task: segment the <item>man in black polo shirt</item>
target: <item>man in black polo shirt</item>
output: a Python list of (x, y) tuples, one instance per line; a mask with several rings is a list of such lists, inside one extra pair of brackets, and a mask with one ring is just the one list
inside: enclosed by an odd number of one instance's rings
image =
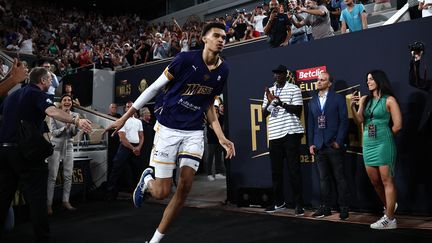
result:
[(278, 1), (273, 0), (269, 3), (270, 7), (270, 15), (263, 19), (264, 32), (269, 36), (269, 43), (271, 47), (287, 46), (290, 38), (291, 38), (291, 22), (286, 14), (280, 11)]
[[(25, 120), (35, 125), (40, 131), (46, 115), (66, 123), (74, 123), (80, 128), (87, 132), (91, 132), (91, 122), (86, 119), (81, 119), (78, 117), (73, 117), (54, 106), (46, 93), (52, 82), (52, 78), (49, 72), (45, 68), (37, 67), (32, 70), (30, 74), (30, 83), (25, 87), (16, 91), (6, 98), (0, 108), (0, 112), (3, 116), (3, 122), (0, 128), (0, 158), (2, 158), (0, 165), (0, 222), (5, 222), (5, 217), (19, 184), (21, 185), (21, 190), (30, 209), (33, 226), (35, 234), (35, 242), (48, 242), (49, 238), (49, 228), (47, 210), (47, 182), (48, 170), (46, 162), (43, 160), (38, 161), (34, 160), (30, 161), (26, 160), (21, 154), (16, 145), (16, 136), (18, 125), (20, 120)], [(2, 231), (0, 229), (0, 241)]]

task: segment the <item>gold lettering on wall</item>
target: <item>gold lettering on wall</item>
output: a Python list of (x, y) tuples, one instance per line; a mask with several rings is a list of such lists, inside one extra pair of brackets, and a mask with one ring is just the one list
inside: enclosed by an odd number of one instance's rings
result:
[(251, 136), (252, 142), (251, 140), (252, 147), (252, 151), (256, 151), (257, 149), (257, 132), (261, 130), (260, 127), (260, 123), (262, 123), (262, 109), (261, 105), (257, 104), (252, 104), (250, 105), (251, 123)]

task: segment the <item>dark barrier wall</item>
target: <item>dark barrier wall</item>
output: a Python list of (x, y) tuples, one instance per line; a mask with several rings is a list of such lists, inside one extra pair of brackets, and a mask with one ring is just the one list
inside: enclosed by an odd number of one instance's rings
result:
[[(432, 170), (432, 160), (426, 151), (432, 149), (422, 147), (426, 138), (422, 138), (416, 129), (424, 106), (425, 93), (409, 86), (408, 75), (410, 56), (408, 45), (418, 40), (423, 41), (426, 45), (425, 63), (432, 69), (432, 35), (425, 30), (432, 26), (432, 18), (426, 18), (329, 38), (305, 44), (250, 53), (229, 58), (231, 70), (227, 90), (230, 138), (236, 144), (237, 156), (230, 162), (230, 199), (236, 203), (238, 190), (243, 187), (252, 187), (263, 188), (271, 186), (271, 175), (266, 132), (266, 124), (261, 112), (261, 104), (266, 86), (271, 86), (273, 82), (272, 70), (279, 64), (283, 64), (293, 71), (303, 70), (301, 75), (303, 80), (299, 79), (297, 83), (303, 91), (305, 110), (307, 111), (308, 98), (315, 88), (314, 84), (317, 71), (327, 70), (335, 77), (334, 88), (346, 95), (351, 93), (353, 87), (360, 85), (362, 94), (367, 94), (366, 73), (374, 69), (382, 69), (388, 74), (403, 114), (404, 128), (397, 137), (398, 153), (395, 176), (400, 211), (431, 214), (432, 210), (432, 182), (429, 175)], [(345, 164), (351, 195), (351, 208), (361, 210), (383, 210), (365, 172), (361, 150), (361, 137), (359, 129), (350, 118), (350, 140)], [(308, 153), (306, 141), (304, 137), (301, 155), (305, 203), (314, 206), (319, 205), (319, 181), (316, 166), (313, 159)], [(286, 189), (286, 198), (290, 201), (290, 190)], [(287, 189), (289, 184), (286, 179)]]
[[(376, 68), (386, 71), (391, 81), (403, 113), (404, 128), (397, 137), (398, 153), (395, 178), (398, 191), (399, 211), (428, 214), (432, 213), (432, 182), (429, 175), (432, 170), (432, 158), (426, 154), (429, 149), (421, 146), (426, 143), (417, 131), (418, 121), (424, 106), (425, 93), (409, 86), (408, 81), (408, 71), (410, 56), (408, 45), (419, 39), (426, 44), (426, 50), (432, 49), (432, 36), (425, 31), (432, 26), (432, 18), (426, 18), (339, 36), (304, 44), (284, 48), (270, 49), (264, 41), (225, 50), (223, 54), (230, 66), (230, 74), (225, 94), (226, 109), (228, 118), (229, 138), (235, 142), (237, 155), (229, 164), (228, 199), (234, 203), (238, 202), (237, 194), (240, 188), (266, 188), (271, 186), (271, 177), (265, 120), (261, 112), (261, 104), (265, 87), (273, 84), (272, 70), (279, 64), (285, 64), (295, 74), (301, 75), (297, 83), (302, 90), (305, 104), (304, 110), (307, 110), (308, 98), (315, 89), (314, 84), (317, 72), (325, 69), (335, 76), (334, 89), (346, 95), (351, 93), (353, 88), (360, 86), (362, 94), (366, 94), (366, 72)], [(345, 167), (351, 194), (351, 208), (359, 210), (383, 210), (365, 172), (361, 150), (361, 136), (359, 128), (351, 121)], [(140, 93), (138, 88), (141, 83), (144, 88), (144, 78), (149, 86), (162, 72), (170, 60), (118, 72), (115, 77), (115, 102), (122, 104), (129, 100), (135, 100)], [(305, 203), (316, 207), (319, 203), (319, 180), (313, 157), (308, 154), (304, 138), (301, 155)], [(428, 50), (424, 58), (430, 69), (432, 68), (432, 56)], [(291, 199), (290, 191), (286, 189), (286, 198)]]

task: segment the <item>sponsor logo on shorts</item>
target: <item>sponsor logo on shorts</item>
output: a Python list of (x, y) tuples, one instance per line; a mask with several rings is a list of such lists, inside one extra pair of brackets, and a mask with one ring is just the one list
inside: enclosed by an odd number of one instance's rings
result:
[(170, 157), (169, 156), (169, 154), (168, 153), (156, 150), (154, 153), (154, 156), (166, 158)]

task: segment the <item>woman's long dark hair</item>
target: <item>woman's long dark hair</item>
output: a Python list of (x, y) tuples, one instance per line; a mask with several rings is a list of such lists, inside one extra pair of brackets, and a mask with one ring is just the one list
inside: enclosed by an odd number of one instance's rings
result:
[[(385, 72), (381, 70), (372, 70), (366, 74), (366, 80), (368, 80), (367, 76), (368, 76), (370, 73), (373, 78), (377, 86), (378, 94), (379, 92), (380, 96), (386, 95), (395, 97), (391, 85), (387, 76)], [(373, 99), (373, 91), (370, 91), (369, 95), (366, 97), (364, 105), (366, 106), (371, 99)]]
[[(377, 86), (377, 90), (381, 97), (385, 95), (391, 96), (395, 97), (394, 93), (388, 78), (385, 72), (381, 70), (372, 70), (366, 74), (366, 80), (368, 80), (367, 76), (370, 74), (374, 80)], [(365, 110), (369, 101), (373, 99), (373, 91), (370, 91), (369, 95), (365, 98), (364, 104)], [(390, 116), (389, 127), (393, 127), (393, 123), (391, 117)]]

